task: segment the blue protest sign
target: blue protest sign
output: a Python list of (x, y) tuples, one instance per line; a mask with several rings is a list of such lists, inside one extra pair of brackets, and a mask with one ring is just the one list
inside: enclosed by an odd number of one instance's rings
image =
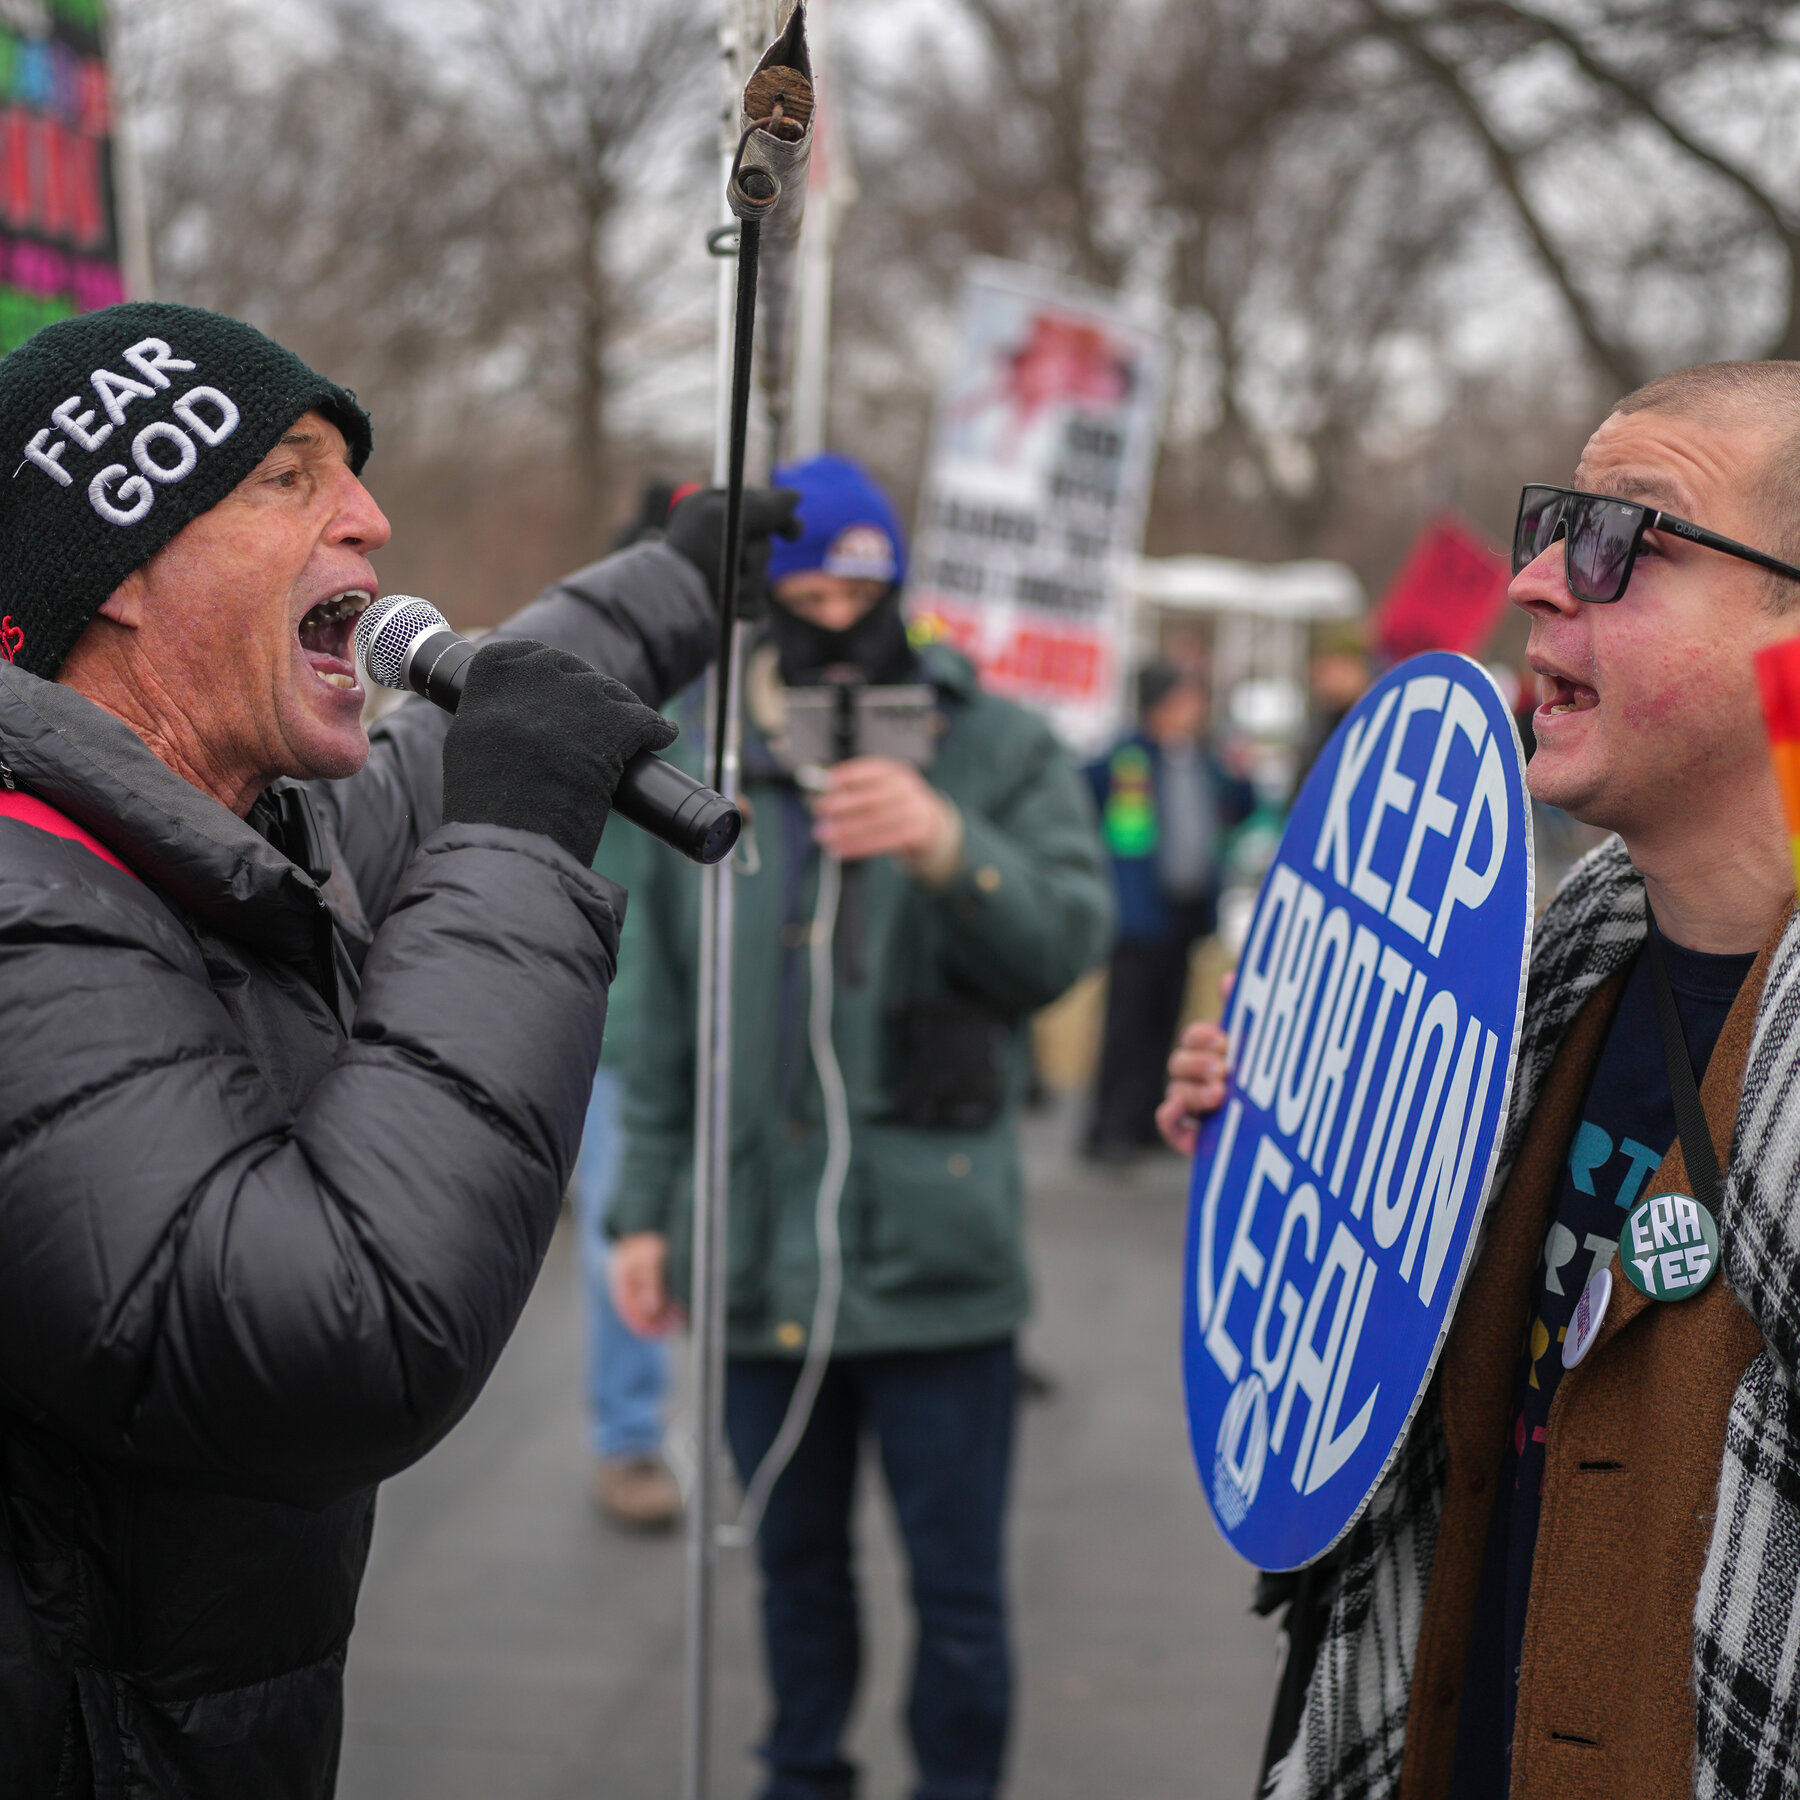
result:
[(1305, 780), (1259, 896), (1227, 1013), (1233, 1071), (1225, 1106), (1206, 1123), (1195, 1158), (1188, 1233), (1183, 1354), (1191, 1441), (1201, 1480), (1221, 1531), (1245, 1559), (1266, 1570), (1298, 1569), (1324, 1553), (1351, 1527), (1386, 1472), (1428, 1384), (1467, 1270), (1510, 1095), (1533, 917), (1531, 826), (1518, 733), (1492, 677), (1468, 657), (1430, 652), (1394, 668), (1351, 711)]

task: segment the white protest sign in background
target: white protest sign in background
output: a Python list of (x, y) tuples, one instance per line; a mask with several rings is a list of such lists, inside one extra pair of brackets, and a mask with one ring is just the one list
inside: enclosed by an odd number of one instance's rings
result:
[(921, 505), (908, 593), (908, 612), (970, 655), (987, 687), (1046, 712), (1065, 740), (1082, 750), (1098, 750), (1119, 727), (1127, 648), (1127, 577), (1140, 544), (1160, 425), (1164, 338), (1161, 314), (1046, 271), (982, 258), (968, 268), (954, 361), (942, 391)]
[(1324, 1553), (1350, 1528), (1382, 1479), (1424, 1393), (1461, 1290), (1505, 1122), (1528, 962), (1533, 906), (1531, 822), (1517, 729), (1491, 676), (1469, 658), (1432, 652), (1394, 668), (1357, 704), (1307, 776), (1258, 899), (1228, 1011), (1233, 1071), (1225, 1105), (1203, 1131), (1193, 1171), (1184, 1308), (1184, 1359), (1191, 1440), (1201, 1480), (1222, 1533), (1245, 1558), (1264, 1570), (1298, 1569)]

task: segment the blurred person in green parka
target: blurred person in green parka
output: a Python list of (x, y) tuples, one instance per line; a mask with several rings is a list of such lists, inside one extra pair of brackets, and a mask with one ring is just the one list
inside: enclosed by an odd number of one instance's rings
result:
[[(830, 455), (776, 473), (799, 496), (800, 539), (775, 545), (769, 571), (775, 603), (746, 672), (745, 788), (760, 865), (737, 880), (726, 1423), (733, 1455), (746, 1483), (776, 1437), (808, 1349), (821, 1268), (815, 1211), (827, 1151), (822, 1087), (808, 1046), (809, 942), (824, 850), (842, 859), (858, 893), (838, 914), (831, 1037), (848, 1091), (852, 1156), (839, 1209), (844, 1279), (825, 1378), (796, 1454), (775, 1484), (759, 1535), (765, 1648), (774, 1696), (765, 1800), (836, 1800), (855, 1784), (840, 1742), (856, 1693), (860, 1647), (849, 1521), (861, 1435), (874, 1437), (909, 1559), (919, 1634), (907, 1716), (923, 1800), (979, 1800), (999, 1787), (1011, 1704), (1001, 1542), (1016, 1388), (1014, 1338), (1029, 1309), (1016, 1123), (1030, 1068), (1028, 1021), (1106, 953), (1111, 923), (1109, 888), (1090, 803), (1076, 767), (1039, 717), (980, 690), (969, 662), (943, 645), (911, 646), (899, 611), (902, 539), (887, 498), (852, 462)], [(627, 1085), (628, 1156), (610, 1213), (615, 1298), (634, 1330), (668, 1329), (688, 1291), (699, 887), (695, 869), (654, 846), (632, 900), (646, 1000)], [(937, 727), (929, 770), (867, 754), (835, 762), (824, 791), (809, 795), (773, 753), (787, 692), (846, 679), (874, 687), (923, 684)], [(692, 756), (704, 729), (696, 703), (682, 745)]]

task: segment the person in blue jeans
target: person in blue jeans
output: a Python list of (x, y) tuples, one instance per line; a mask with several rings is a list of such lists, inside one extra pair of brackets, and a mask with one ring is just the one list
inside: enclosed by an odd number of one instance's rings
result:
[(679, 1489), (662, 1456), (666, 1404), (670, 1385), (669, 1348), (663, 1341), (638, 1337), (625, 1326), (613, 1304), (607, 1278), (608, 1241), (603, 1226), (623, 1158), (621, 1114), (623, 1075), (603, 1063), (597, 1072), (571, 1191), (579, 1244), (579, 1279), (585, 1307), (584, 1391), (593, 1456), (595, 1502), (608, 1517), (631, 1528), (654, 1529), (673, 1526), (683, 1510)]
[[(661, 1453), (670, 1383), (670, 1351), (665, 1341), (634, 1335), (616, 1313), (608, 1281), (609, 1242), (604, 1223), (616, 1190), (626, 1146), (622, 1116), (624, 1070), (640, 1008), (630, 909), (622, 929), (618, 972), (610, 995), (605, 1045), (596, 1075), (570, 1191), (579, 1244), (578, 1275), (585, 1311), (584, 1392), (594, 1464), (593, 1491), (596, 1504), (610, 1520), (633, 1530), (670, 1528), (682, 1514), (681, 1492)], [(635, 880), (640, 833), (621, 830), (607, 836), (596, 858), (596, 867), (625, 885)]]
[[(610, 1242), (604, 1225), (624, 1160), (623, 1070), (639, 1008), (629, 911), (621, 930), (619, 968), (609, 999), (607, 1031), (570, 1190), (579, 1248), (577, 1275), (585, 1316), (583, 1387), (594, 1464), (593, 1489), (596, 1504), (613, 1522), (638, 1530), (667, 1529), (680, 1518), (683, 1498), (662, 1454), (670, 1377), (670, 1352), (664, 1341), (632, 1334), (614, 1307), (608, 1276)], [(678, 489), (670, 482), (652, 479), (642, 490), (639, 513), (615, 536), (614, 550), (660, 539)], [(629, 888), (637, 876), (637, 832), (615, 830), (597, 852), (594, 866)]]

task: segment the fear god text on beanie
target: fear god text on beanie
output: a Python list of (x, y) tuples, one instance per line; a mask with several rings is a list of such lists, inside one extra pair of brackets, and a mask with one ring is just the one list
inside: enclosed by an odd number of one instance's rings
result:
[(76, 639), (118, 583), (235, 488), (302, 414), (317, 409), (344, 432), (353, 471), (360, 472), (372, 444), (370, 421), (350, 391), (331, 382), (248, 324), (198, 309), (141, 302), (118, 305), (49, 326), (0, 362), (0, 447), (13, 465), (0, 502), (4, 573), (0, 578), (0, 656), (39, 675), (53, 677)]

